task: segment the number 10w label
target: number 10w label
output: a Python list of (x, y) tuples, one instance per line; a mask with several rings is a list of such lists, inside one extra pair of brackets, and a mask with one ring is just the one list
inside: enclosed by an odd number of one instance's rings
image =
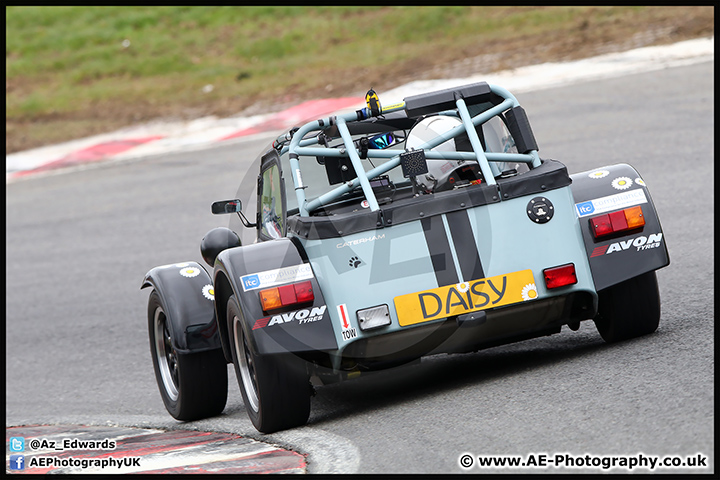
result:
[(346, 304), (342, 304), (337, 306), (338, 314), (341, 320), (342, 329), (341, 333), (343, 341), (347, 341), (357, 337), (357, 331), (350, 323), (348, 311)]

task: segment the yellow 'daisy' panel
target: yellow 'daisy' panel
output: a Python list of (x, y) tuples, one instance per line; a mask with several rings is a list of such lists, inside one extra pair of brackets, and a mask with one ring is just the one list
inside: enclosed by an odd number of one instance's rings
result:
[(480, 310), (517, 303), (537, 298), (538, 294), (532, 271), (530, 269), (461, 283), (395, 297), (394, 302), (400, 326), (406, 326)]

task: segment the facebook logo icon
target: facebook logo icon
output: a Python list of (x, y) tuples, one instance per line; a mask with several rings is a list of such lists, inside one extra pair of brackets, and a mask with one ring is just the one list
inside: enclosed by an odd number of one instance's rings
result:
[(23, 470), (25, 465), (24, 462), (24, 455), (11, 455), (10, 458), (10, 469), (13, 470)]
[(24, 450), (25, 441), (23, 437), (10, 437), (9, 448), (10, 451), (15, 452), (23, 452)]

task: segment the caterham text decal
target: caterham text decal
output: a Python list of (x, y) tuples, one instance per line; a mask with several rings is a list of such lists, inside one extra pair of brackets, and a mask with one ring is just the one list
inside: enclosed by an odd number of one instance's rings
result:
[(461, 283), (395, 297), (394, 300), (400, 326), (405, 326), (458, 315), (475, 311), (517, 303), (538, 298), (538, 294), (532, 271), (530, 269)]
[(636, 189), (630, 191), (616, 194), (575, 204), (578, 217), (582, 217), (637, 205), (647, 203), (647, 199), (643, 189)]
[(372, 242), (376, 240), (384, 239), (386, 234), (381, 234), (379, 235), (373, 235), (368, 237), (337, 243), (336, 246), (338, 249), (349, 246), (355, 246), (363, 243)]
[(635, 251), (640, 251), (659, 247), (662, 240), (662, 233), (658, 233), (647, 236), (640, 236), (626, 240), (613, 243), (606, 245), (596, 247), (591, 253), (590, 258), (631, 249)]
[(310, 264), (301, 264), (268, 271), (251, 274), (240, 277), (241, 283), (244, 291), (248, 291), (271, 286), (313, 278), (313, 273)]
[(253, 330), (257, 329), (296, 321), (300, 324), (304, 324), (322, 320), (326, 309), (326, 305), (318, 307), (314, 307), (310, 309), (303, 309), (295, 311), (262, 318), (257, 320), (252, 328)]

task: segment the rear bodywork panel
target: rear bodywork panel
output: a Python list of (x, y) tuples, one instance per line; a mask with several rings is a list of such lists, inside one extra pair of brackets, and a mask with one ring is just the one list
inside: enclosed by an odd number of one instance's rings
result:
[[(596, 300), (592, 277), (574, 213), (574, 203), (569, 187), (561, 187), (539, 196), (551, 202), (555, 211), (552, 221), (542, 225), (534, 223), (527, 215), (527, 205), (535, 195), (440, 213), (380, 229), (363, 231), (351, 235), (318, 239), (301, 239), (336, 327), (342, 324), (337, 308), (343, 304), (349, 312), (353, 335), (347, 338), (342, 336), (342, 328), (336, 328), (336, 339), (340, 350), (349, 356), (380, 360), (408, 350), (420, 337), (435, 336), (417, 350), (437, 350), (443, 342), (448, 350), (474, 347), (483, 343), (491, 344), (522, 332), (540, 332), (549, 327), (593, 317)], [(578, 282), (552, 294), (545, 290), (542, 269), (569, 263), (575, 264)], [(354, 313), (359, 310), (384, 304), (390, 308), (391, 325), (363, 332)], [(480, 325), (459, 330), (454, 316), (487, 308), (487, 320)], [(401, 326), (395, 301), (409, 307), (413, 296), (420, 307), (415, 318), (407, 318)], [(510, 281), (508, 274), (530, 270), (520, 284)], [(393, 333), (400, 346), (395, 347), (390, 340), (369, 340)], [(514, 303), (504, 307), (492, 307), (506, 298)], [(448, 286), (433, 295), (419, 293)], [(476, 281), (489, 278), (495, 281), (479, 285)], [(450, 325), (440, 328), (450, 317)], [(419, 332), (402, 334), (415, 328)], [(432, 211), (426, 200), (425, 209)], [(442, 198), (428, 201), (444, 202)]]
[[(572, 175), (573, 183), (572, 190), (576, 204), (575, 208), (597, 290), (602, 290), (644, 273), (664, 267), (669, 264), (669, 257), (658, 216), (648, 189), (638, 172), (627, 163), (603, 167)], [(646, 223), (642, 228), (626, 234), (597, 240), (593, 238), (590, 226), (590, 220), (602, 214), (637, 205), (641, 206)]]
[[(289, 351), (296, 352), (331, 350), (337, 347), (333, 333), (331, 317), (323, 299), (322, 291), (310, 265), (304, 262), (294, 242), (286, 238), (273, 241), (228, 249), (219, 254), (215, 264), (216, 304), (219, 311), (218, 318), (226, 319), (225, 308), (230, 295), (235, 295), (245, 317), (246, 326), (250, 332), (253, 343), (251, 347), (264, 354), (275, 354)], [(261, 288), (307, 279), (313, 283), (315, 298), (313, 303), (287, 311), (264, 313), (259, 301), (258, 292)], [(227, 359), (230, 357), (227, 339), (224, 335), (223, 344)]]

